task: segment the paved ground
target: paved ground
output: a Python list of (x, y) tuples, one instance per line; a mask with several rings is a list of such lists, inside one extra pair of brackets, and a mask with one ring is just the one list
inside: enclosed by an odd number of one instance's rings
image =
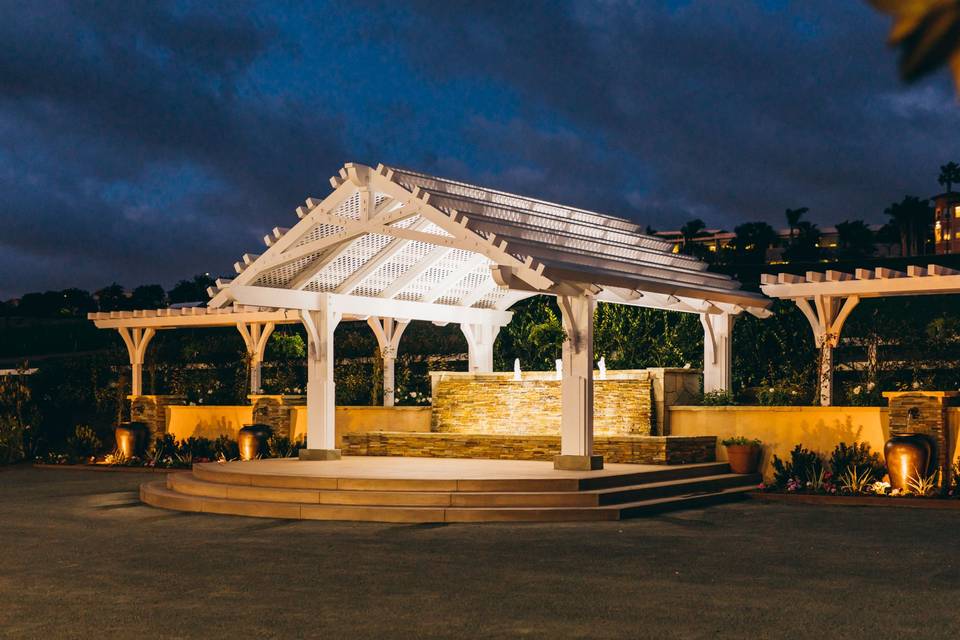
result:
[(7, 638), (404, 638), (408, 637), (843, 638), (955, 637), (960, 620), (960, 513), (909, 510), (737, 504), (619, 523), (552, 525), (394, 525), (279, 521), (168, 512), (139, 505), (135, 491), (144, 474), (0, 468), (0, 636)]

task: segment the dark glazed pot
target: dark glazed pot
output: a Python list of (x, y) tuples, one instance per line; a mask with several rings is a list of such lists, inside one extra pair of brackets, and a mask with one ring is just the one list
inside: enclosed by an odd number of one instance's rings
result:
[(147, 424), (143, 422), (126, 422), (118, 425), (115, 429), (115, 437), (117, 448), (121, 455), (125, 458), (139, 457), (143, 456), (146, 450), (149, 434), (149, 430)]
[(884, 448), (885, 460), (890, 479), (891, 488), (903, 490), (907, 488), (907, 482), (917, 476), (926, 477), (929, 473), (929, 467), (931, 459), (932, 447), (929, 438), (921, 434), (912, 434), (908, 435), (893, 435), (886, 443)]
[(758, 468), (760, 459), (761, 447), (753, 444), (747, 445), (726, 445), (728, 461), (732, 472), (738, 474), (749, 474), (756, 473)]
[(240, 429), (238, 439), (239, 452), (241, 460), (252, 460), (267, 454), (267, 442), (272, 434), (272, 430), (270, 426), (263, 424), (247, 425)]

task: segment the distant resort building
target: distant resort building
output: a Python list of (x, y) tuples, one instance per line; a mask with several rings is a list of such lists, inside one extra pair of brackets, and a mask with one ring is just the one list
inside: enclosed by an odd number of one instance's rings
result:
[[(710, 253), (717, 253), (728, 247), (737, 236), (734, 232), (721, 229), (705, 229), (696, 237), (687, 241), (705, 246)], [(880, 240), (883, 225), (868, 225), (877, 239), (874, 245), (874, 256), (880, 258), (901, 257), (900, 243)], [(792, 230), (785, 228), (776, 230), (778, 243), (767, 250), (766, 262), (775, 263), (783, 261), (783, 252), (789, 244)], [(829, 251), (838, 248), (838, 232), (836, 226), (819, 227), (820, 235), (818, 246)], [(684, 240), (682, 232), (678, 230), (656, 231), (653, 235), (674, 244), (674, 252), (679, 252)], [(956, 198), (956, 204), (960, 205), (960, 194), (953, 194)], [(960, 219), (955, 226), (960, 234)], [(960, 237), (958, 237), (958, 249), (960, 249)], [(938, 253), (942, 253), (938, 244)]]
[(960, 192), (949, 191), (930, 198), (934, 203), (935, 214), (934, 229), (935, 253), (939, 255), (956, 253), (960, 252)]

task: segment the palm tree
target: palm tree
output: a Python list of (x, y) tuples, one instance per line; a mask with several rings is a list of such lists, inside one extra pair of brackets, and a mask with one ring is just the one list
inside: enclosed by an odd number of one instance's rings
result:
[(938, 183), (946, 188), (946, 192), (952, 192), (952, 186), (956, 183), (960, 183), (960, 165), (952, 161), (940, 167), (940, 173), (938, 179)]
[(788, 248), (784, 252), (783, 257), (790, 261), (813, 261), (819, 259), (821, 251), (819, 244), (821, 233), (816, 224), (808, 221), (800, 221), (797, 226), (797, 235)]
[(785, 214), (790, 231), (790, 239), (793, 240), (795, 231), (800, 223), (802, 217), (809, 211), (809, 207), (802, 207), (797, 209), (786, 209)]
[(869, 256), (874, 253), (874, 234), (863, 220), (843, 221), (836, 225), (838, 237), (838, 253), (841, 257), (857, 259)]
[(694, 239), (703, 235), (706, 227), (705, 223), (700, 219), (693, 219), (682, 226), (680, 231), (682, 238), (681, 250), (685, 253), (689, 253)]
[(904, 257), (920, 255), (926, 248), (927, 238), (930, 234), (933, 221), (933, 210), (927, 203), (914, 196), (905, 196), (901, 202), (892, 204), (883, 212), (891, 218), (891, 223), (900, 232), (901, 252)]

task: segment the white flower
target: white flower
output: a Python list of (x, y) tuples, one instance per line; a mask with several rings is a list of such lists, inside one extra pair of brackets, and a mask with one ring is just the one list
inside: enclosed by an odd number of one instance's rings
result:
[(868, 392), (873, 390), (875, 387), (876, 386), (874, 382), (870, 382), (865, 386), (867, 386), (867, 390)]
[(890, 487), (889, 482), (882, 481), (878, 481), (871, 484), (870, 488), (872, 492), (878, 495), (885, 495)]
[(915, 389), (919, 389), (920, 387), (920, 383), (916, 381), (915, 380), (912, 384), (912, 388)]
[(409, 397), (414, 398), (416, 397), (416, 392), (410, 392), (409, 395)]
[(852, 391), (853, 394), (855, 395), (859, 395), (861, 392), (861, 386), (857, 385), (859, 386), (854, 387)]
[(769, 392), (771, 392), (771, 393), (775, 391), (775, 388), (771, 387), (770, 389), (769, 387)]

